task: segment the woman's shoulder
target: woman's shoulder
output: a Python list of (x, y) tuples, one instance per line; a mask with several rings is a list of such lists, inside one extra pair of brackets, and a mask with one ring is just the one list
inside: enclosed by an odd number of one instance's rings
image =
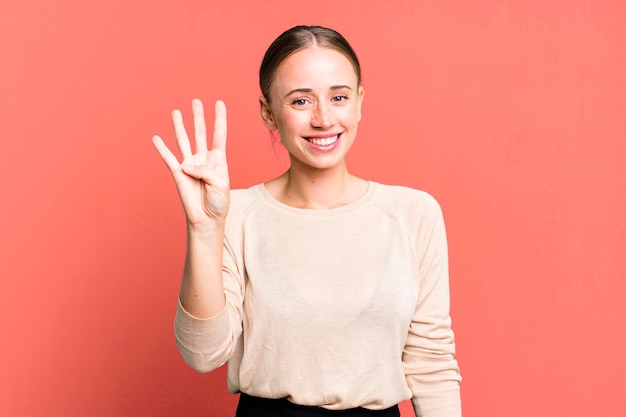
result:
[(378, 190), (377, 194), (377, 198), (380, 203), (385, 205), (397, 212), (422, 213), (437, 213), (441, 211), (438, 201), (429, 193), (423, 190), (401, 185), (391, 185), (375, 183)]
[(437, 200), (429, 193), (425, 191), (405, 186), (395, 185), (388, 185), (378, 184), (377, 201), (380, 207), (391, 217), (400, 224), (407, 234), (418, 237), (430, 233), (436, 225), (443, 224), (443, 216), (441, 208)]
[(263, 199), (263, 193), (261, 187), (263, 187), (263, 183), (259, 183), (245, 188), (237, 188), (231, 190), (230, 201), (229, 215), (241, 215), (258, 205)]

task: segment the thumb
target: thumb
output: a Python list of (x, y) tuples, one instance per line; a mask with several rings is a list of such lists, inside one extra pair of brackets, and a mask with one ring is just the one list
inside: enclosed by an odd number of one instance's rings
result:
[(205, 167), (204, 165), (197, 165), (185, 160), (181, 165), (181, 167), (184, 173), (194, 178), (198, 179), (202, 179), (206, 176)]
[(205, 164), (196, 165), (189, 162), (184, 162), (181, 166), (183, 172), (187, 175), (191, 177), (202, 181), (207, 184), (215, 184), (220, 182), (219, 178), (213, 170)]

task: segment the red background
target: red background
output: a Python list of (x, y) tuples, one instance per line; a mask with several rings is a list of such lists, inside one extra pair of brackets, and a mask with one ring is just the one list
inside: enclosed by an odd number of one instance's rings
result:
[(353, 172), (379, 182), (409, 185), (429, 191), (443, 204), (449, 235), (453, 316), (463, 377), (464, 416), (625, 416), (626, 250), (626, 4), (620, 1), (494, 0), (454, 1), (269, 1), (1, 1), (0, 6), (1, 248), (0, 335), (0, 416), (230, 416), (237, 398), (226, 393), (224, 368), (210, 374), (197, 374), (183, 364), (175, 348), (172, 325), (185, 245), (183, 216), (170, 175), (149, 142), (155, 132), (173, 144), (168, 112), (178, 106), (188, 118), (190, 100), (197, 96), (209, 103), (224, 98), (229, 108), (229, 158), (233, 186), (244, 187), (267, 179), (287, 168), (285, 155), (273, 144), (258, 115), (257, 71), (264, 50), (281, 31), (296, 24), (323, 24), (339, 29), (352, 42), (362, 61), (366, 92), (363, 119), (350, 162)]

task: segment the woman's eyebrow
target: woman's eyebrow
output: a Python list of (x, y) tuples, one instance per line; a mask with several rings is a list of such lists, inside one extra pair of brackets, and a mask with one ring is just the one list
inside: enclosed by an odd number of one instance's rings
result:
[[(283, 96), (287, 97), (295, 93), (309, 93), (313, 91), (311, 88), (297, 88), (290, 91)], [(330, 87), (331, 90), (346, 89), (352, 90), (351, 86), (345, 85), (334, 85)]]
[(292, 94), (297, 93), (309, 93), (313, 91), (311, 88), (299, 88), (292, 90), (285, 94), (284, 97), (286, 97)]

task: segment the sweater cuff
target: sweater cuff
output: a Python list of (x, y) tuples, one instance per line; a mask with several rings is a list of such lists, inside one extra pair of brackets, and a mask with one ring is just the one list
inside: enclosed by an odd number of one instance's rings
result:
[(438, 392), (432, 392), (420, 393), (419, 397), (414, 396), (412, 399), (413, 406), (417, 417), (462, 417), (461, 404), (460, 389), (455, 389)]
[(215, 336), (229, 331), (229, 318), (226, 305), (223, 310), (215, 316), (204, 319), (195, 317), (185, 310), (179, 298), (175, 320), (175, 330), (179, 343), (187, 350), (191, 352), (201, 353), (213, 344), (207, 342)]

